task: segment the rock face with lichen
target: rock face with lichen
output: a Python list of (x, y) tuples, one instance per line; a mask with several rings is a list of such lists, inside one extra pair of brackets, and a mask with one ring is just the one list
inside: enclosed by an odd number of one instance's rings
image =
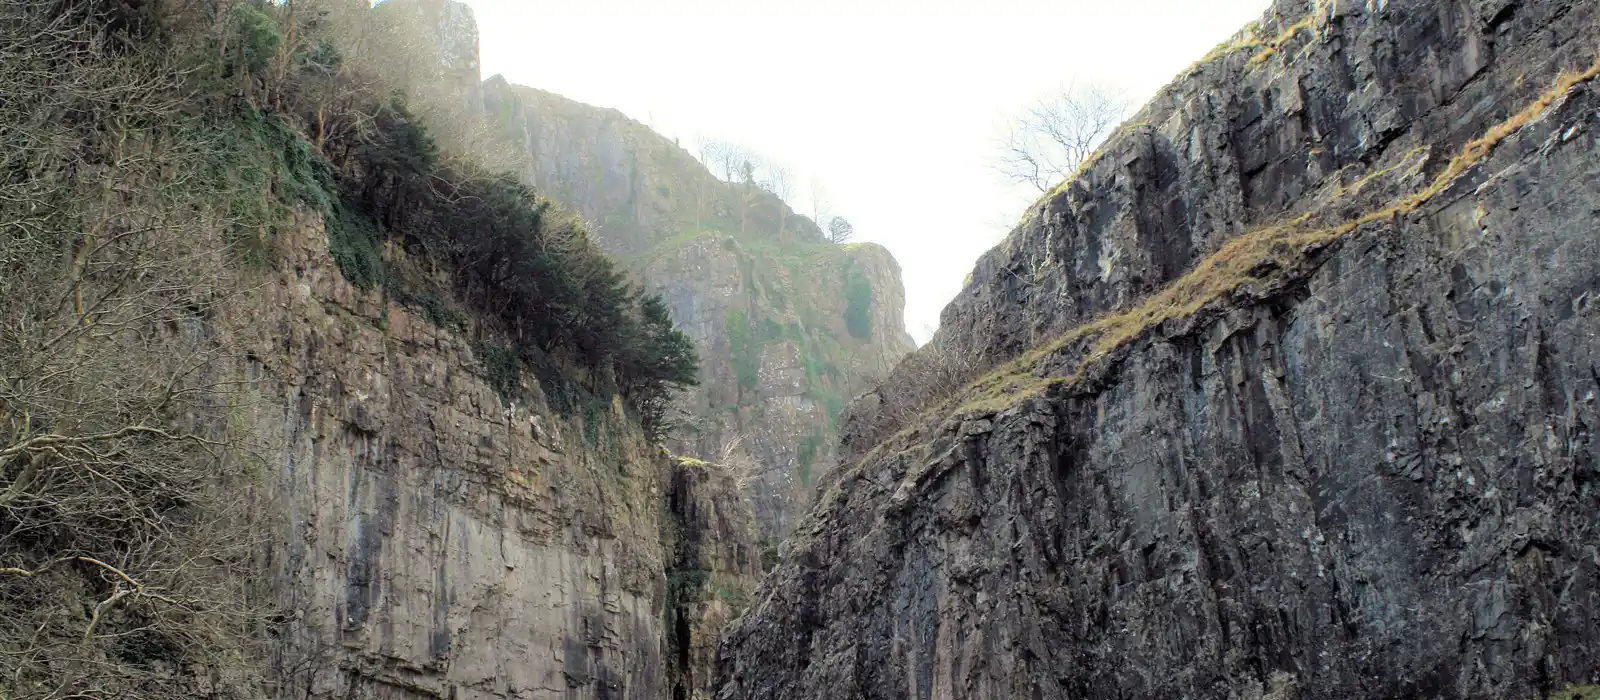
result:
[(749, 473), (748, 484), (762, 536), (771, 548), (793, 525), (822, 473), (835, 462), (838, 419), (847, 400), (884, 376), (913, 346), (903, 324), (904, 297), (898, 265), (886, 249), (873, 244), (835, 245), (824, 240), (816, 225), (758, 186), (721, 181), (680, 146), (616, 111), (593, 107), (538, 90), (511, 85), (497, 76), (485, 83), (486, 114), (521, 147), (522, 179), (570, 208), (592, 226), (597, 241), (620, 258), (648, 290), (661, 293), (672, 308), (676, 322), (693, 338), (702, 358), (701, 386), (686, 396), (674, 450), (741, 467)]
[(667, 556), (659, 536), (665, 524), (660, 503), (671, 470), (617, 404), (584, 412), (553, 409), (538, 380), (522, 379), (528, 401), (512, 402), (497, 394), (480, 342), (461, 329), (443, 329), (390, 299), (354, 288), (334, 266), (320, 222), (309, 220), (279, 239), (280, 252), (237, 311), (250, 317), (249, 336), (233, 340), (249, 352), (246, 370), (251, 397), (239, 419), (270, 438), (275, 477), (262, 497), (275, 504), (270, 568), (283, 612), (294, 621), (272, 671), (306, 698), (478, 698), (539, 697), (657, 699), (668, 669), (661, 642)]
[(761, 554), (756, 544), (756, 523), (736, 476), (724, 465), (716, 465), (689, 458), (673, 458), (666, 493), (667, 526), (662, 531), (663, 548), (667, 555), (664, 631), (668, 673), (661, 697), (677, 700), (703, 700), (708, 698), (717, 644), (721, 630), (748, 606), (749, 598), (761, 573)]
[(417, 311), (348, 283), (331, 260), (321, 222), (309, 218), (278, 240), (279, 254), (234, 311), (252, 319), (234, 345), (246, 349), (249, 395), (236, 418), (264, 436), (278, 471), (260, 497), (272, 505), (270, 567), (279, 608), (291, 621), (271, 673), (306, 698), (381, 698), (385, 699), (545, 697), (645, 700), (705, 698), (718, 633), (746, 605), (760, 571), (760, 551), (748, 500), (730, 468), (668, 456), (648, 442), (619, 402), (563, 409), (548, 397), (547, 377), (522, 376), (518, 400), (497, 391), (483, 328), (469, 318), (464, 327), (439, 328)]
[(1366, 4), (1280, 0), (1257, 22), (1165, 87), (1080, 174), (1037, 203), (1005, 241), (981, 259), (934, 340), (849, 410), (841, 465), (719, 651), (718, 698), (1185, 698), (1538, 697), (1600, 675), (1600, 470), (1591, 436), (1600, 419), (1600, 312), (1600, 8), (1585, 0), (1400, 0)]
[[(588, 393), (573, 367), (505, 367), (510, 342), (494, 323), (465, 312), (448, 322), (379, 291), (363, 291), (346, 280), (332, 258), (323, 222), (309, 214), (273, 240), (276, 249), (235, 310), (247, 335), (229, 340), (248, 354), (244, 370), (252, 400), (241, 403), (239, 422), (270, 438), (263, 450), (278, 471), (260, 496), (272, 518), (269, 572), (276, 608), (289, 622), (269, 671), (298, 697), (390, 700), (536, 698), (652, 700), (705, 698), (719, 631), (744, 608), (761, 568), (761, 549), (743, 472), (728, 465), (674, 457), (651, 443), (619, 396)], [(365, 18), (403, 38), (409, 51), (390, 77), (415, 95), (413, 104), (451, 147), (470, 148), (495, 126), (484, 122), (476, 27), (467, 6), (446, 0), (388, 0)], [(898, 278), (878, 282), (899, 323)], [(391, 250), (397, 265), (422, 264), (405, 251)], [(852, 255), (877, 263), (870, 250)]]

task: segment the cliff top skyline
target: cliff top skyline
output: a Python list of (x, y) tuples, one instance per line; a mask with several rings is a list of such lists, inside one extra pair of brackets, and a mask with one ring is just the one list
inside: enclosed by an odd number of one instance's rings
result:
[[(1207, 3), (1148, 0), (1113, 5), (1083, 1), (937, 4), (821, 2), (791, 5), (700, 2), (661, 4), (620, 0), (578, 3), (509, 0), (468, 0), (480, 25), (483, 76), (496, 75), (594, 105), (616, 108), (693, 150), (696, 139), (710, 137), (737, 141), (787, 165), (796, 177), (795, 209), (810, 214), (808, 184), (823, 181), (834, 210), (854, 222), (858, 240), (882, 243), (895, 255), (905, 273), (907, 331), (924, 343), (979, 255), (1000, 241), (1040, 191), (1008, 181), (992, 167), (1007, 118), (1069, 83), (1100, 83), (1120, 90), (1130, 105), (1141, 104), (1193, 61), (1266, 9), (1266, 0), (1229, 0)], [(1060, 27), (1092, 27), (1063, 42)]]

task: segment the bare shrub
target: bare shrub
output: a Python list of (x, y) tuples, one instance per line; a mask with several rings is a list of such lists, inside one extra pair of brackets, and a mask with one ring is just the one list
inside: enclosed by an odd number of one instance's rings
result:
[(198, 178), (206, 145), (183, 134), (181, 72), (168, 55), (119, 40), (114, 19), (91, 3), (11, 0), (0, 9), (0, 162), (0, 696), (11, 698), (186, 697), (245, 693), (237, 678), (255, 619), (245, 591), (251, 559), (252, 510), (243, 506), (245, 436), (231, 431), (227, 419), (234, 396), (226, 384), (214, 310), (232, 284), (226, 272), (226, 209), (215, 188)]
[(872, 419), (872, 434), (879, 437), (893, 432), (923, 411), (945, 400), (988, 367), (974, 355), (952, 347), (953, 343), (937, 336), (903, 360), (877, 390), (879, 404)]
[(995, 167), (1012, 182), (1029, 184), (1043, 193), (1075, 174), (1089, 159), (1099, 145), (1126, 116), (1129, 110), (1129, 102), (1117, 90), (1102, 85), (1090, 83), (1069, 87), (1040, 101), (1014, 120), (999, 144)]

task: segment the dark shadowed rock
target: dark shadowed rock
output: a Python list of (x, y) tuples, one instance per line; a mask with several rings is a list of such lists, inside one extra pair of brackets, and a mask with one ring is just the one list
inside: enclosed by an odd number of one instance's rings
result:
[[(1020, 357), (970, 388), (962, 380), (908, 391), (907, 366), (849, 413), (847, 458), (720, 649), (718, 698), (1172, 698), (1537, 697), (1600, 674), (1600, 473), (1593, 443), (1600, 375), (1600, 86), (1581, 72), (1600, 72), (1600, 7), (1589, 1), (1383, 3), (1278, 2), (1262, 21), (1163, 90), (1081, 175), (1041, 201), (1009, 237), (980, 261), (928, 352), (980, 357), (968, 378)], [(909, 396), (951, 397), (916, 405)]]

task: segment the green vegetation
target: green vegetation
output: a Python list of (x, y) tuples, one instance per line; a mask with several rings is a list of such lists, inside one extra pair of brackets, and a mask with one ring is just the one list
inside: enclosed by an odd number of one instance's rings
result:
[(484, 340), (474, 345), (475, 355), (484, 366), (490, 386), (504, 398), (510, 400), (519, 396), (524, 363), (513, 347)]
[(1600, 700), (1600, 685), (1572, 685), (1547, 695), (1547, 700)]
[[(456, 304), (472, 309), (522, 346), (532, 348), (541, 362), (583, 370), (593, 394), (617, 392), (628, 398), (651, 433), (663, 433), (669, 394), (696, 381), (697, 361), (690, 341), (673, 327), (668, 310), (658, 297), (643, 295), (591, 241), (575, 220), (558, 212), (509, 174), (497, 174), (444, 149), (398, 93), (384, 96), (369, 86), (383, 81), (361, 75), (375, 68), (349, 65), (331, 45), (334, 37), (316, 36), (328, 19), (314, 6), (298, 18), (270, 5), (236, 4), (230, 22), (242, 39), (232, 44), (235, 61), (253, 71), (262, 66), (264, 52), (274, 55), (276, 71), (244, 83), (243, 93), (263, 96), (258, 106), (239, 111), (239, 140), (271, 157), (240, 170), (245, 185), (272, 184), (267, 190), (319, 213), (327, 225), (330, 253), (345, 276), (360, 289), (384, 288), (389, 296), (420, 309), (424, 317), (441, 326), (462, 326), (465, 319)], [(407, 274), (385, 256), (390, 249), (445, 275), (450, 286), (441, 289), (435, 275)], [(301, 37), (289, 57), (278, 50), (281, 35)], [(343, 104), (327, 105), (323, 89), (340, 94)], [(282, 218), (267, 210), (250, 221)], [(506, 377), (496, 377), (497, 389), (507, 389)], [(299, 23), (288, 32), (277, 29), (285, 22)], [(357, 125), (348, 129), (329, 128), (342, 123)]]
[(467, 316), (454, 306), (447, 298), (435, 291), (429, 290), (418, 292), (411, 292), (407, 290), (398, 290), (396, 300), (403, 304), (420, 310), (424, 318), (437, 327), (463, 329), (467, 323)]
[(234, 340), (256, 333), (239, 309), (257, 303), (245, 266), (283, 265), (284, 235), (326, 226), (330, 256), (353, 285), (415, 307), (436, 325), (470, 329), (490, 384), (507, 398), (519, 398), (530, 370), (557, 410), (582, 411), (591, 440), (623, 401), (659, 436), (672, 392), (695, 381), (697, 358), (662, 300), (635, 290), (574, 221), (504, 174), (461, 146), (475, 135), (430, 130), (415, 113), (433, 109), (425, 95), (407, 98), (394, 37), (372, 29), (372, 6), (335, 0), (161, 0), (11, 0), (0, 5), (0, 307), (0, 499), (0, 697), (289, 697), (245, 670), (262, 658), (279, 621), (302, 611), (267, 609), (260, 545), (273, 530), (252, 480), (271, 469), (249, 430), (257, 403), (231, 379), (242, 355)]
[(685, 592), (705, 587), (711, 576), (711, 570), (697, 568), (695, 569), (676, 569), (667, 571), (667, 581), (669, 593), (669, 599), (682, 600)]
[(729, 607), (733, 615), (740, 615), (747, 609), (751, 601), (749, 592), (742, 587), (731, 583), (723, 576), (712, 575), (711, 585), (714, 595)]
[[(841, 363), (854, 351), (852, 339), (870, 333), (870, 309), (874, 299), (870, 279), (853, 267), (849, 255), (856, 247), (797, 241), (774, 242), (760, 236), (741, 236), (715, 230), (676, 236), (634, 259), (634, 265), (653, 268), (655, 274), (668, 276), (693, 274), (685, 266), (706, 248), (733, 253), (747, 288), (759, 291), (771, 304), (726, 311), (722, 323), (728, 339), (727, 360), (736, 386), (742, 394), (739, 405), (705, 407), (707, 411), (736, 413), (754, 397), (749, 393), (759, 386), (762, 359), (768, 348), (779, 343), (793, 343), (806, 377), (804, 396), (818, 405), (830, 423), (835, 425), (848, 400), (849, 387)], [(847, 314), (841, 315), (804, 301), (809, 290), (798, 286), (806, 280), (839, 280), (840, 268), (848, 272), (843, 279)], [(757, 315), (763, 307), (778, 318)], [(851, 332), (850, 319), (854, 318), (855, 333)]]
[(754, 390), (759, 384), (759, 374), (761, 359), (761, 341), (756, 338), (747, 314), (740, 310), (730, 310), (725, 315), (725, 327), (730, 341), (729, 359), (730, 365), (733, 370), (740, 393)]
[(850, 335), (858, 339), (868, 339), (871, 335), (871, 311), (873, 300), (873, 289), (870, 280), (852, 264), (845, 274), (844, 294), (847, 302), (845, 314), (846, 326)]

